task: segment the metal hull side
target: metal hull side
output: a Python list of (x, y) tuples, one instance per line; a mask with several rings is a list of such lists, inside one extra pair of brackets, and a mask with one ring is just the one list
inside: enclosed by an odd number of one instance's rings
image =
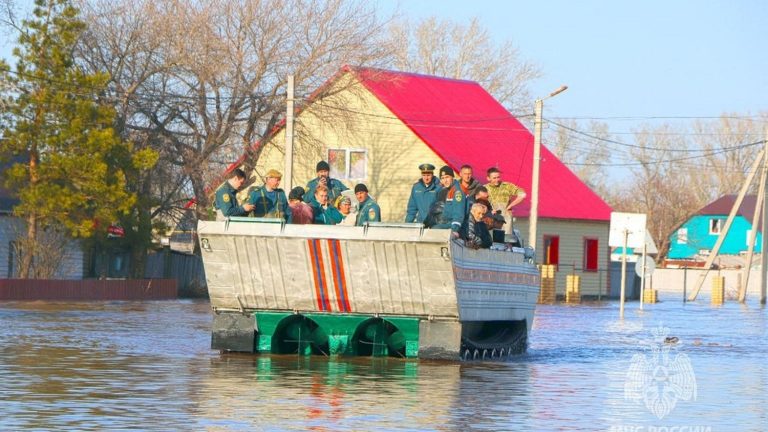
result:
[(476, 321), (516, 321), (525, 320), (530, 330), (540, 287), (540, 276), (537, 267), (525, 259), (523, 254), (485, 249), (476, 250), (464, 248), (454, 240), (451, 244), (453, 268), (459, 306), (459, 318), (461, 322)]
[(452, 318), (458, 319), (457, 300), (447, 243), (447, 234), (430, 230), (377, 227), (329, 227), (310, 225), (293, 225), (217, 222), (200, 222), (198, 230), (211, 303), (216, 310), (277, 310), (307, 312), (352, 313)]

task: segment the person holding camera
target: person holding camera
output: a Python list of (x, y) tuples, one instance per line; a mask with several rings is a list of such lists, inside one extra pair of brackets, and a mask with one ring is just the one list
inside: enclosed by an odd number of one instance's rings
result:
[(316, 168), (317, 177), (308, 183), (306, 192), (304, 196), (304, 201), (308, 203), (314, 196), (318, 185), (323, 185), (327, 187), (328, 191), (328, 200), (330, 203), (334, 203), (337, 197), (341, 195), (341, 192), (348, 190), (348, 187), (338, 180), (329, 177), (330, 167), (327, 161), (319, 161)]

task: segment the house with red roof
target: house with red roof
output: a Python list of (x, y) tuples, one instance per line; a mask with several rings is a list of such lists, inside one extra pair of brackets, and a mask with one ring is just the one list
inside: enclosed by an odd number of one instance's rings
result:
[[(383, 221), (400, 222), (404, 219), (411, 186), (420, 178), (419, 164), (449, 165), (457, 172), (462, 165), (471, 164), (478, 182), (487, 183), (485, 172), (490, 166), (502, 170), (502, 179), (528, 190), (528, 197), (515, 208), (515, 227), (527, 238), (533, 158), (533, 135), (477, 82), (370, 68), (345, 67), (311, 97), (309, 101), (295, 116), (293, 174), (291, 179), (284, 178), (282, 187), (304, 185), (315, 176), (315, 164), (322, 159), (330, 162), (332, 177), (340, 179), (351, 188), (359, 182), (365, 183), (381, 207)], [(611, 208), (543, 145), (541, 156), (538, 237), (535, 241), (538, 263), (559, 265), (558, 292), (565, 291), (565, 275), (574, 272), (581, 275), (582, 294), (593, 295), (607, 287), (607, 268), (609, 260), (608, 236)], [(283, 170), (285, 158), (284, 129), (280, 127), (258, 144), (260, 155), (252, 175), (259, 179), (271, 168)]]

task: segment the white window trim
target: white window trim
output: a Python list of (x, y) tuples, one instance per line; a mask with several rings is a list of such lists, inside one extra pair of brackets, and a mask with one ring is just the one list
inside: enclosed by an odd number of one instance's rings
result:
[[(709, 234), (714, 235), (719, 235), (722, 230), (722, 219), (717, 219), (713, 218), (709, 220)], [(712, 221), (716, 221), (717, 228), (716, 232), (712, 230), (713, 225)]]
[(677, 234), (676, 244), (687, 244), (688, 240), (688, 229), (686, 228), (679, 228)]
[[(345, 151), (345, 172), (343, 177), (337, 177), (338, 179), (343, 180), (367, 180), (367, 174), (368, 150), (363, 148), (328, 148), (327, 153), (327, 159), (330, 160), (330, 151)], [(365, 163), (363, 177), (350, 177), (350, 171), (351, 167), (350, 163), (351, 153), (353, 152), (364, 153), (365, 157)]]

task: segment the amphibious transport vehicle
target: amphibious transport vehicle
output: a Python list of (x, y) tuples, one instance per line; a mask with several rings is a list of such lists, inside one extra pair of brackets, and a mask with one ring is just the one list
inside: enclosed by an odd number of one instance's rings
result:
[(525, 351), (539, 290), (539, 272), (533, 261), (533, 249), (497, 244), (491, 249), (476, 250), (464, 247), (463, 241), (452, 239), (450, 230), (424, 228), (419, 224), (372, 224), (362, 227), (284, 224), (279, 219), (231, 218), (224, 221), (199, 221), (198, 233), (213, 314), (212, 349), (228, 351), (311, 355), (389, 356), (449, 359), (503, 358)]

